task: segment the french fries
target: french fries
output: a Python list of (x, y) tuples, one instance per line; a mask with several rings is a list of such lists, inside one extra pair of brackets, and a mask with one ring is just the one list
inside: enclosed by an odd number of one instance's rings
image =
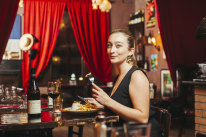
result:
[(88, 111), (96, 109), (98, 109), (100, 108), (90, 103), (86, 103), (85, 105), (81, 104), (80, 104), (79, 109), (76, 110), (78, 111)]
[(90, 103), (85, 103), (87, 104), (79, 104), (77, 109), (73, 110), (72, 107), (64, 108), (63, 111), (90, 111), (100, 109), (103, 107), (99, 107), (94, 105)]

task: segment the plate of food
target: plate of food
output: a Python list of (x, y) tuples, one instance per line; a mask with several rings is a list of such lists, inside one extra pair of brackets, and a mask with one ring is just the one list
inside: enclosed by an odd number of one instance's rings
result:
[(88, 114), (97, 112), (104, 109), (101, 107), (96, 106), (90, 103), (82, 104), (78, 101), (74, 101), (71, 107), (67, 107), (62, 109), (62, 112), (66, 112), (80, 114)]

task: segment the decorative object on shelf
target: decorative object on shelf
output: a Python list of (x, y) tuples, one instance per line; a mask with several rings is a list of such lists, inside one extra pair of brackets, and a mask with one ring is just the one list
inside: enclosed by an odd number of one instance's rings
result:
[(154, 45), (155, 48), (159, 51), (160, 51), (160, 47), (161, 46), (157, 45), (156, 38), (152, 35), (151, 30), (147, 39), (147, 44), (150, 45)]
[(76, 78), (76, 77), (75, 73), (72, 73), (70, 78), (69, 83), (71, 85), (77, 85)]
[(163, 99), (167, 99), (173, 96), (173, 84), (171, 76), (169, 70), (161, 70), (161, 98)]
[(144, 22), (144, 8), (143, 10), (139, 10), (132, 14), (130, 14), (129, 25), (136, 24), (143, 22)]
[(92, 6), (93, 10), (97, 10), (99, 6), (99, 9), (103, 12), (109, 12), (112, 7), (111, 2), (110, 4), (109, 0), (92, 0)]
[(145, 25), (146, 29), (147, 29), (155, 27), (155, 10), (154, 1), (152, 0), (146, 0), (146, 5), (145, 18), (145, 22), (146, 22), (145, 24), (146, 26)]
[(149, 71), (150, 70), (149, 67), (149, 61), (147, 56), (144, 63), (144, 70)]
[(133, 24), (129, 24), (128, 26), (129, 30), (134, 38), (135, 42), (135, 54), (137, 62), (137, 66), (140, 68), (144, 68), (145, 56), (145, 41), (144, 34), (145, 36), (144, 31), (144, 22), (140, 22), (140, 23)]

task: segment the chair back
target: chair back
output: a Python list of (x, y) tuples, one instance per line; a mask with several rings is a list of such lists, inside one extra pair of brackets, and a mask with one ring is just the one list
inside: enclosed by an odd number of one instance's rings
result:
[(196, 137), (206, 137), (206, 133), (201, 132), (197, 132)]
[(168, 110), (161, 108), (153, 106), (151, 106), (151, 110), (155, 112), (154, 116), (159, 123), (162, 131), (162, 136), (165, 137), (169, 137), (169, 133), (171, 121), (171, 115), (168, 111)]
[(151, 124), (150, 123), (146, 124), (142, 124), (135, 122), (129, 122), (124, 124), (125, 133), (126, 137), (150, 137), (151, 128)]

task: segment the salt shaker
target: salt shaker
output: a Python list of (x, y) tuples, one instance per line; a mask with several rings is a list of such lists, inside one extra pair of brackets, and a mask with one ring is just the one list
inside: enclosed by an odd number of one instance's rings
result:
[(104, 120), (105, 120), (105, 116), (103, 115), (99, 115), (97, 116), (96, 117), (96, 123), (94, 129), (94, 136), (97, 137), (106, 137), (107, 131), (107, 127)]

